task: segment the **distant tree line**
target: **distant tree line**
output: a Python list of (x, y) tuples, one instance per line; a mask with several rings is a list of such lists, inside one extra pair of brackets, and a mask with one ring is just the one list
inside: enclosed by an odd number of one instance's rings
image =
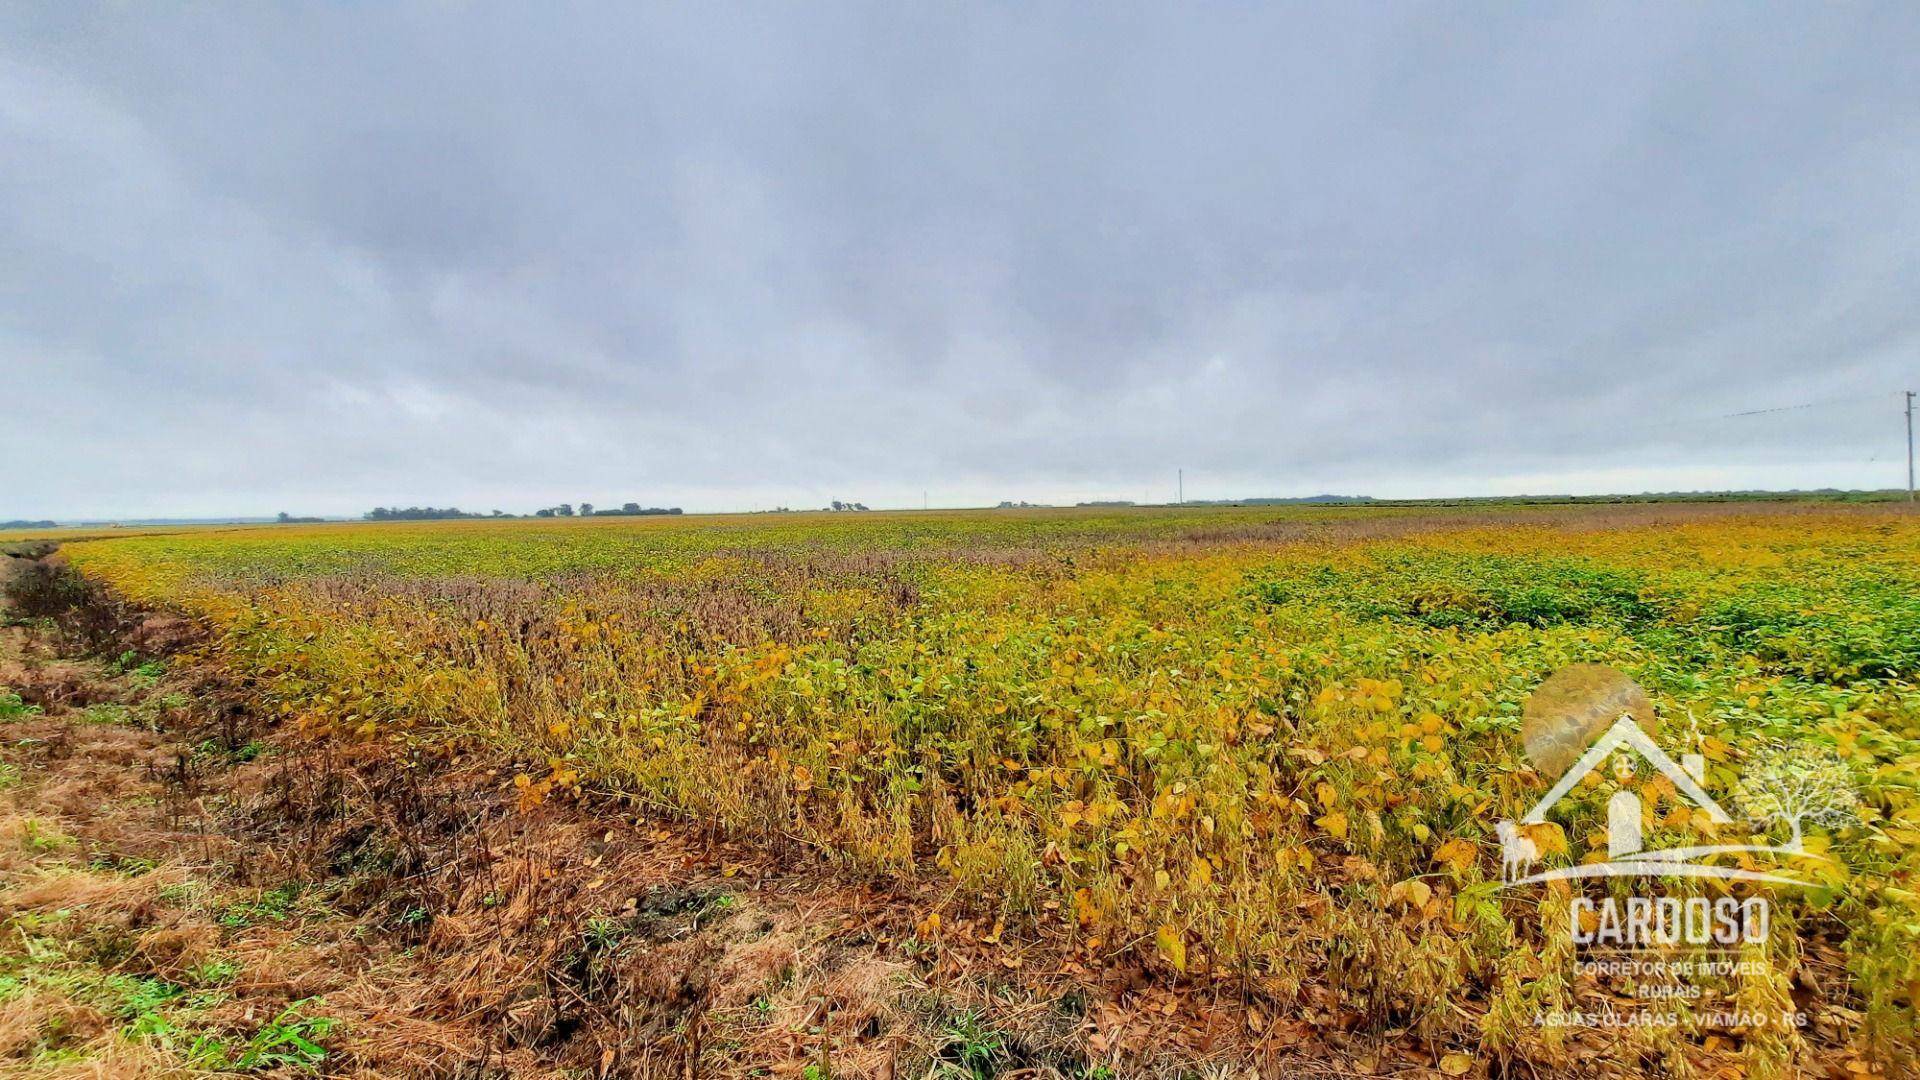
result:
[(0, 522), (0, 529), (57, 528), (57, 523), (52, 520), (31, 520), (17, 519)]
[(869, 507), (862, 503), (854, 502), (844, 502), (840, 500), (833, 500), (830, 505), (830, 509), (837, 512), (844, 511), (868, 511)]
[(318, 517), (309, 517), (295, 516), (283, 511), (278, 514), (276, 519), (277, 523), (286, 524), (321, 523), (326, 519)]
[(1347, 504), (1370, 503), (1380, 501), (1370, 496), (1356, 495), (1323, 494), (1303, 497), (1260, 497), (1240, 499), (1206, 500), (1189, 500), (1183, 505), (1192, 506), (1259, 506), (1317, 504)]
[[(594, 504), (582, 502), (577, 508), (571, 502), (540, 509), (531, 515), (510, 515), (496, 509), (486, 514), (465, 512), (453, 507), (442, 508), (432, 507), (378, 507), (363, 516), (366, 521), (406, 521), (493, 518), (528, 516), (539, 518), (605, 516), (636, 516), (679, 515), (684, 512), (678, 507), (650, 507), (629, 501), (618, 508), (596, 509)], [(277, 520), (283, 523), (317, 522), (324, 519), (295, 517), (282, 512)]]
[(644, 507), (634, 502), (626, 502), (620, 508), (596, 509), (593, 503), (582, 502), (577, 512), (572, 504), (565, 503), (536, 511), (534, 516), (542, 518), (586, 516), (639, 516), (680, 515), (683, 511), (678, 507)]
[(403, 508), (377, 507), (364, 516), (367, 521), (383, 521), (436, 520), (508, 516), (497, 510), (490, 515), (464, 512), (456, 508), (416, 507)]

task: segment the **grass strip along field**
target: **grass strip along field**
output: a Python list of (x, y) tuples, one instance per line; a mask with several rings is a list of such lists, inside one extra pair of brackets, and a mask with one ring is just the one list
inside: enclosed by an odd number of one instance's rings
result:
[[(1761, 750), (1838, 757), (1859, 797), (1843, 820), (1807, 831), (1806, 889), (1756, 885), (1776, 903), (1765, 972), (1728, 980), (1727, 1001), (1761, 1011), (1817, 987), (1817, 1027), (1696, 1032), (1735, 1051), (1748, 1075), (1788, 1074), (1810, 1059), (1912, 1063), (1920, 960), (1920, 518), (1899, 509), (1666, 507), (1421, 515), (1372, 510), (933, 514), (263, 528), (89, 541), (64, 549), (75, 566), (139, 602), (179, 608), (213, 624), (220, 658), (252, 676), (266, 707), (313, 732), (416, 751), (477, 743), (517, 760), (523, 803), (610, 790), (791, 850), (814, 849), (855, 875), (929, 874), (951, 879), (957, 903), (1004, 920), (1008, 932), (1059, 936), (1100, 957), (1144, 961), (1162, 981), (1235, 980), (1271, 1013), (1309, 1010), (1331, 1022), (1417, 1032), (1481, 1054), (1553, 1058), (1573, 1036), (1534, 1017), (1582, 1004), (1568, 971), (1566, 888), (1500, 889), (1496, 820), (1520, 817), (1552, 781), (1527, 766), (1519, 737), (1521, 703), (1543, 678), (1573, 661), (1616, 665), (1653, 694), (1667, 749), (1705, 755), (1709, 790), (1724, 796)], [(1534, 839), (1547, 866), (1605, 856), (1605, 808), (1620, 781), (1601, 769)], [(1715, 832), (1662, 777), (1636, 773), (1650, 848)], [(1686, 1056), (1670, 1031), (1623, 1031), (1653, 1062)], [(1720, 883), (1674, 881), (1667, 891), (1714, 894)]]

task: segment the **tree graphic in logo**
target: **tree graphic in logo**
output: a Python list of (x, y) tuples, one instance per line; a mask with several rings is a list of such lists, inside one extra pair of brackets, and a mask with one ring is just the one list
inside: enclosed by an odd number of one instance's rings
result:
[(1807, 746), (1772, 743), (1750, 757), (1734, 792), (1734, 803), (1757, 828), (1784, 826), (1791, 832), (1786, 848), (1796, 852), (1804, 849), (1804, 829), (1808, 826), (1836, 828), (1857, 820), (1859, 805), (1848, 766), (1833, 752)]

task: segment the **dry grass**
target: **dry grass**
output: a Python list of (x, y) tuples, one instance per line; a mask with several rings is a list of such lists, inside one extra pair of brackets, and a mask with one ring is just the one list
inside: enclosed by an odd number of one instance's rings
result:
[[(151, 731), (100, 722), (57, 701), (0, 725), (0, 1030), (0, 1074), (40, 1077), (174, 1077), (218, 1075), (236, 1065), (294, 1003), (322, 999), (329, 1017), (346, 1023), (326, 1040), (335, 1061), (347, 1062), (355, 1034), (379, 1008), (392, 1009), (406, 963), (398, 954), (364, 938), (360, 925), (320, 906), (283, 911), (273, 884), (248, 881), (275, 859), (220, 831), (208, 806), (238, 774), (195, 763), (196, 752)], [(86, 697), (128, 700), (172, 691), (134, 685), (125, 673), (85, 661), (60, 661), (64, 681), (83, 686)], [(0, 629), (0, 659), (15, 670), (46, 670), (47, 662), (21, 663), (41, 647), (13, 627)], [(413, 1029), (414, 1042), (457, 1043), (442, 1024)], [(453, 1060), (477, 1058), (480, 1038), (469, 1030)], [(397, 1075), (375, 1059), (372, 1075)], [(273, 1059), (241, 1070), (256, 1073)]]

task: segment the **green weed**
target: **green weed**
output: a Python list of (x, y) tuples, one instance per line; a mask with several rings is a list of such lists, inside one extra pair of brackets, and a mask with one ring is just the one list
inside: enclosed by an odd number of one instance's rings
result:
[(37, 715), (42, 711), (39, 706), (25, 703), (19, 695), (11, 691), (0, 691), (0, 722), (15, 720)]
[(302, 884), (290, 882), (262, 892), (254, 900), (229, 903), (223, 907), (216, 919), (223, 925), (238, 928), (262, 922), (284, 922), (294, 913), (304, 891)]
[(962, 1069), (968, 1075), (984, 1080), (995, 1075), (1005, 1056), (1005, 1036), (987, 1026), (980, 1011), (971, 1010), (951, 1018), (942, 1030), (942, 1056)]
[(583, 936), (586, 947), (592, 951), (611, 954), (617, 952), (628, 931), (628, 927), (616, 919), (604, 916), (595, 916), (588, 919), (585, 925)]
[(21, 843), (26, 850), (38, 854), (45, 854), (65, 849), (73, 845), (74, 841), (55, 826), (33, 817), (28, 817), (21, 820)]
[(203, 962), (188, 970), (186, 974), (188, 979), (198, 986), (205, 987), (223, 986), (232, 982), (240, 972), (240, 966), (234, 961), (224, 958), (214, 958)]
[(242, 1069), (268, 1069), (280, 1067), (315, 1069), (325, 1060), (327, 1053), (322, 1044), (338, 1023), (335, 1019), (306, 1015), (305, 1009), (320, 1002), (316, 999), (306, 999), (292, 1004), (252, 1038), (234, 1061), (235, 1067)]
[(90, 724), (115, 725), (126, 724), (131, 714), (130, 710), (126, 705), (110, 703), (96, 703), (84, 709), (80, 718), (82, 722)]

